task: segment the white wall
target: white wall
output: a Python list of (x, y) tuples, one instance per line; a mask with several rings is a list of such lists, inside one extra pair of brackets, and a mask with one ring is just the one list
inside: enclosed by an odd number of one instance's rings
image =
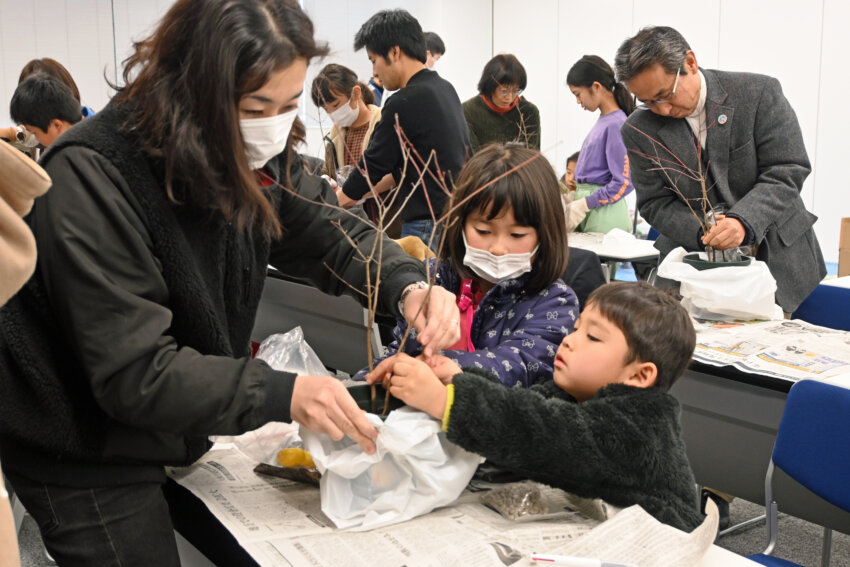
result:
[[(803, 188), (804, 202), (820, 218), (815, 228), (827, 261), (837, 261), (839, 218), (850, 215), (850, 188), (845, 188), (842, 166), (849, 123), (846, 100), (850, 81), (843, 64), (850, 47), (850, 37), (843, 24), (850, 20), (850, 4), (843, 0), (679, 0), (597, 0), (590, 2), (575, 0), (391, 0), (302, 0), (302, 4), (315, 22), (317, 37), (330, 43), (332, 55), (311, 67), (306, 88), (319, 67), (331, 61), (351, 67), (365, 80), (372, 74), (365, 52), (353, 52), (353, 35), (371, 14), (381, 9), (403, 7), (417, 17), (425, 30), (437, 32), (446, 43), (447, 51), (436, 69), (455, 86), (462, 101), (476, 94), (476, 86), (483, 64), (497, 53), (512, 52), (523, 62), (529, 77), (526, 96), (541, 109), (543, 151), (561, 174), (565, 157), (578, 149), (596, 117), (577, 106), (564, 81), (569, 67), (584, 54), (598, 54), (611, 63), (621, 41), (646, 25), (671, 25), (685, 35), (703, 67), (759, 72), (777, 76), (798, 116), (814, 171)], [(96, 109), (105, 106), (110, 93), (103, 76), (115, 81), (115, 67), (129, 54), (132, 40), (149, 30), (171, 4), (171, 0), (0, 0), (0, 124), (9, 124), (8, 105), (22, 65), (34, 57), (53, 57), (67, 66), (78, 84), (84, 101)], [(321, 156), (321, 125), (329, 125), (305, 96), (302, 114), (310, 127), (307, 152)]]
[(109, 0), (38, 0), (23, 2), (11, 0), (0, 0), (0, 122), (4, 126), (11, 124), (8, 114), (10, 100), (17, 84), (20, 71), (27, 62), (35, 58), (50, 57), (59, 61), (69, 70), (79, 87), (85, 103), (98, 107), (105, 104), (109, 92), (103, 77), (104, 68), (114, 62), (114, 46), (112, 30), (112, 12)]
[[(446, 43), (448, 53), (437, 63), (436, 70), (454, 85), (462, 101), (475, 95), (481, 68), (491, 57), (491, 31), (492, 9), (490, 0), (308, 0), (302, 0), (302, 5), (315, 23), (317, 37), (328, 42), (331, 49), (330, 55), (322, 61), (315, 61), (308, 72), (305, 90), (308, 91), (313, 78), (321, 67), (329, 63), (337, 63), (353, 69), (364, 82), (371, 77), (371, 68), (365, 50), (353, 51), (354, 36), (364, 22), (378, 10), (403, 7), (416, 17), (425, 31), (436, 31)], [(330, 127), (330, 120), (312, 104), (310, 97), (306, 95), (303, 106), (308, 130), (306, 152), (323, 157), (321, 139)]]

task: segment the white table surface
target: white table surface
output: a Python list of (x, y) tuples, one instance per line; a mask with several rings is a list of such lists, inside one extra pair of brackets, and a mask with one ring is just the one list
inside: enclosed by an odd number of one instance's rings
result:
[(658, 258), (659, 252), (654, 246), (654, 241), (638, 239), (633, 237), (627, 233), (616, 234), (588, 233), (573, 232), (568, 235), (568, 242), (570, 246), (595, 252), (602, 260), (609, 259), (620, 261), (627, 261), (639, 259), (651, 259)]
[(828, 285), (838, 287), (846, 288), (850, 288), (850, 276), (844, 276), (842, 277), (825, 279), (821, 281), (821, 285)]

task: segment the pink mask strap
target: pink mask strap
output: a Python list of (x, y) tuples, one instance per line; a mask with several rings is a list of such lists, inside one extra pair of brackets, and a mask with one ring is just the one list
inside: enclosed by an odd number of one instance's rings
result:
[(474, 313), (472, 286), (472, 279), (467, 279), (462, 282), (457, 298), (457, 304), (460, 311), (462, 319), (461, 324), (461, 330), (464, 334), (466, 338), (467, 347), (468, 352), (473, 352), (475, 349), (471, 341), (471, 329)]

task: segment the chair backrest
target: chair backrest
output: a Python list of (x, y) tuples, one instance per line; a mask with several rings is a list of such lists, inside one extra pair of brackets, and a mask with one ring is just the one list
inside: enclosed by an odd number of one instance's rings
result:
[(794, 385), (789, 392), (777, 435), (772, 457), (774, 465), (819, 497), (850, 513), (850, 389), (812, 380), (802, 380)]
[(812, 324), (819, 325), (841, 330), (850, 331), (850, 288), (841, 287), (821, 284), (817, 286), (792, 315), (793, 318), (803, 320)]
[(598, 287), (606, 283), (606, 278), (599, 257), (595, 252), (569, 246), (568, 266), (561, 278), (575, 292), (578, 298), (580, 309), (584, 308), (588, 296)]
[[(259, 343), (271, 334), (287, 332), (296, 326), (301, 326), (306, 341), (326, 366), (352, 375), (368, 365), (367, 342), (369, 338), (368, 312), (353, 297), (328, 295), (309, 285), (288, 279), (271, 270), (265, 284), (251, 338)], [(373, 324), (371, 338), (373, 353), (377, 356), (382, 353), (381, 341), (377, 326)]]

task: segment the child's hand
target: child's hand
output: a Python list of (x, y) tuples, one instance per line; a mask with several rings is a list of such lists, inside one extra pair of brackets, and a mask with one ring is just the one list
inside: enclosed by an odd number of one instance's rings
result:
[(395, 359), (397, 355), (393, 355), (383, 360), (370, 372), (366, 374), (365, 379), (367, 383), (371, 385), (377, 382), (381, 382), (382, 386), (386, 387), (392, 372), (393, 365), (395, 364)]
[(408, 405), (425, 412), (438, 419), (442, 419), (445, 409), (447, 395), (445, 386), (426, 363), (411, 357), (407, 354), (399, 353), (381, 362), (372, 372), (367, 375), (367, 382), (371, 384), (380, 380), (393, 396), (402, 400)]
[[(429, 359), (425, 361), (442, 383), (447, 385), (451, 383), (454, 376), (462, 372), (462, 369), (451, 359), (442, 355), (432, 355)], [(420, 355), (420, 360), (425, 360)]]

